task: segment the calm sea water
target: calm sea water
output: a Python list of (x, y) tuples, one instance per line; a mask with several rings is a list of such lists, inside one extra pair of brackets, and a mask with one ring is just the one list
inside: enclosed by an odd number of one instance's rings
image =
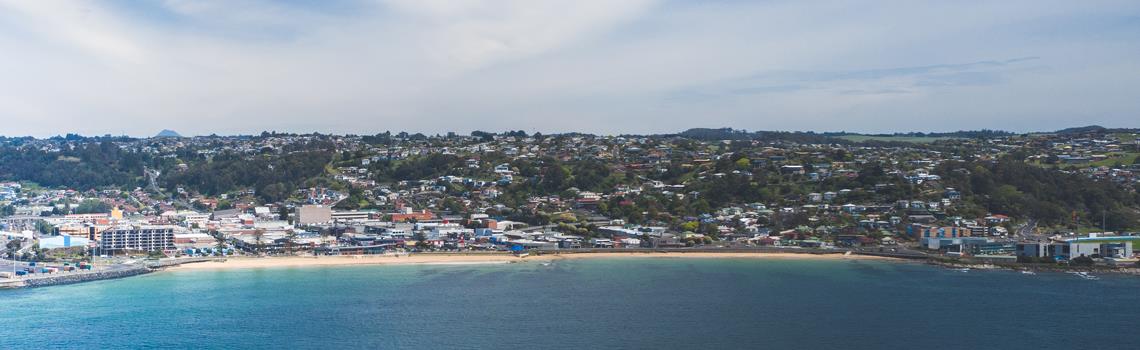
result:
[(166, 272), (118, 280), (36, 289), (0, 291), (0, 349), (207, 348), (242, 349), (269, 348), (503, 348), (584, 349), (607, 348), (676, 349), (742, 348), (751, 349), (955, 349), (978, 348), (1029, 349), (1107, 347), (1121, 349), (1140, 347), (1135, 332), (1140, 316), (1140, 278), (1111, 276), (1093, 282), (1064, 274), (1025, 275), (1007, 271), (957, 271), (915, 264), (871, 261), (819, 261), (621, 258), (616, 259), (559, 261), (547, 266), (536, 263), (468, 266), (369, 266)]

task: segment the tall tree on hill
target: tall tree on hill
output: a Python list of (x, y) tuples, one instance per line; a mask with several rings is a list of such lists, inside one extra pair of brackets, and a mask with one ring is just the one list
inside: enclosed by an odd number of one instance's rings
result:
[(542, 188), (548, 193), (557, 193), (567, 188), (567, 179), (569, 176), (566, 170), (559, 165), (553, 164), (546, 167), (547, 168), (543, 171), (542, 182)]

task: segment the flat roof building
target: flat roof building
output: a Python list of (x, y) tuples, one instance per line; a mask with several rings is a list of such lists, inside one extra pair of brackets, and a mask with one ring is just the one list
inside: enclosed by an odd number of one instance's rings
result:
[(296, 209), (297, 215), (297, 223), (300, 225), (307, 225), (327, 223), (332, 221), (333, 215), (332, 211), (330, 207), (315, 205), (304, 205)]
[(146, 252), (159, 251), (163, 252), (175, 250), (174, 239), (175, 226), (135, 226), (133, 227), (118, 227), (106, 230), (102, 232), (99, 246), (103, 254), (114, 255), (129, 252)]

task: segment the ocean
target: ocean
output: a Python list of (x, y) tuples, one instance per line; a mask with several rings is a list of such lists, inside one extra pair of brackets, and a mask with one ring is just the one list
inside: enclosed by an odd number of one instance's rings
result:
[(1101, 347), (1124, 349), (1140, 347), (1135, 331), (1140, 310), (1140, 277), (1106, 275), (1095, 281), (1057, 272), (1026, 275), (1010, 271), (960, 271), (912, 263), (858, 260), (806, 260), (609, 258), (491, 265), (424, 265), (168, 271), (130, 278), (36, 289), (0, 290), (0, 349), (306, 349), (310, 348), (541, 349), (1056, 349)]

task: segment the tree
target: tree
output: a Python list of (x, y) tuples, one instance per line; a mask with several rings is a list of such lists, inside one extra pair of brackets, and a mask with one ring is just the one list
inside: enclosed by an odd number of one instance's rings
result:
[(1045, 163), (1048, 164), (1056, 164), (1060, 162), (1060, 157), (1055, 154), (1050, 154), (1050, 155), (1046, 157)]
[(51, 224), (44, 220), (37, 220), (35, 223), (36, 231), (43, 235), (48, 235), (53, 233), (55, 226)]
[(692, 213), (697, 215), (701, 214), (710, 213), (712, 210), (710, 203), (704, 199), (699, 199), (693, 203), (691, 207)]
[(163, 252), (158, 250), (153, 250), (155, 251), (149, 251), (147, 255), (148, 260), (149, 259), (160, 259), (166, 257), (166, 256)]
[(224, 199), (220, 200), (219, 199), (216, 209), (219, 210), (224, 210), (233, 209), (234, 207), (232, 201)]
[(549, 166), (543, 171), (542, 184), (543, 189), (547, 191), (547, 193), (556, 193), (560, 192), (566, 188), (568, 174), (566, 170), (559, 165), (555, 164)]
[(278, 212), (279, 220), (285, 221), (289, 221), (290, 212), (287, 206), (281, 204), (278, 208)]
[(265, 229), (258, 229), (254, 231), (253, 235), (255, 242), (255, 253), (260, 255), (263, 249), (263, 242), (265, 234)]
[(22, 247), (22, 243), (20, 239), (12, 239), (7, 242), (6, 246), (8, 253), (9, 259), (14, 259), (17, 251)]
[(471, 136), (479, 138), (481, 142), (487, 142), (494, 141), (494, 134), (488, 133), (489, 132), (477, 131), (473, 131), (472, 133), (471, 131)]
[(682, 232), (696, 232), (698, 229), (700, 224), (696, 221), (691, 221), (681, 224), (680, 228)]
[(459, 201), (452, 197), (447, 197), (443, 202), (443, 207), (447, 210), (451, 212), (457, 214), (462, 213), (467, 209)]
[(427, 239), (425, 235), (422, 231), (416, 231), (413, 235), (413, 240), (416, 240), (415, 246), (420, 249), (425, 249), (429, 246), (426, 241)]
[(286, 239), (286, 250), (288, 254), (292, 254), (294, 251), (294, 246), (296, 243), (298, 236), (295, 230), (288, 230), (285, 237)]
[(101, 201), (93, 199), (89, 199), (82, 202), (76, 207), (74, 212), (77, 214), (106, 213), (111, 212), (111, 207), (107, 204)]
[(349, 196), (346, 198), (338, 202), (334, 207), (335, 209), (352, 210), (357, 210), (370, 204), (368, 200), (361, 189), (355, 187), (349, 188)]
[(219, 252), (217, 253), (222, 255), (227, 246), (225, 234), (216, 230), (212, 230), (208, 233), (215, 239), (215, 249)]
[(750, 168), (751, 166), (751, 162), (748, 158), (744, 157), (741, 158), (735, 161), (735, 165), (738, 170), (746, 170)]
[(1093, 259), (1087, 256), (1081, 255), (1081, 256), (1070, 259), (1070, 265), (1079, 266), (1091, 266), (1095, 263)]

